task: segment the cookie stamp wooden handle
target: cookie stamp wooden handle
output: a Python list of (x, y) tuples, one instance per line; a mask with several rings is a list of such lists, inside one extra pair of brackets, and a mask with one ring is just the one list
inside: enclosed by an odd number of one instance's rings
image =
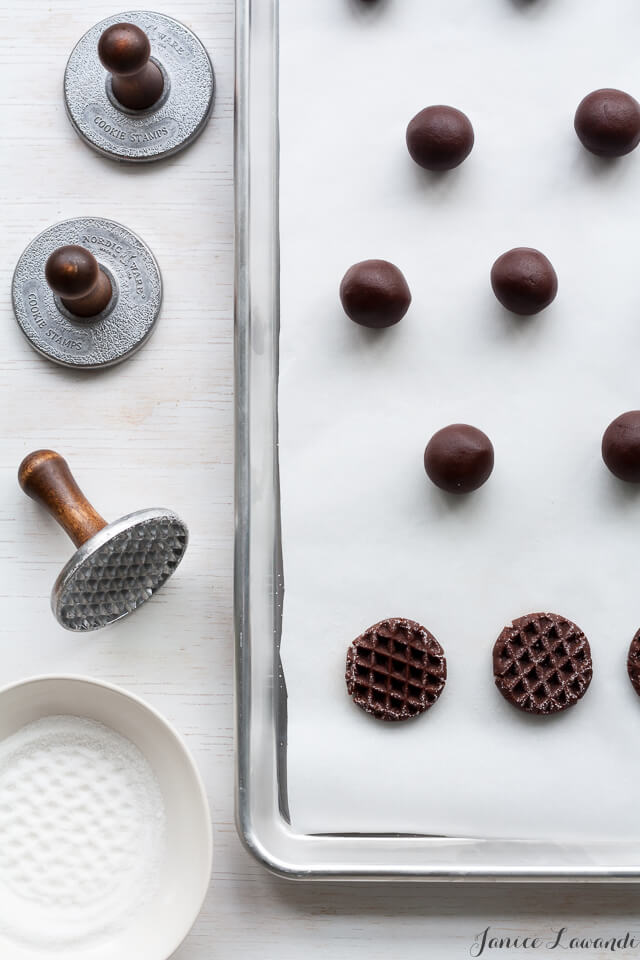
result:
[(98, 52), (101, 62), (111, 75), (113, 95), (122, 106), (130, 110), (142, 110), (147, 109), (157, 102), (162, 95), (164, 88), (164, 81), (162, 73), (157, 64), (150, 60), (151, 48), (149, 38), (141, 28), (131, 23), (118, 23), (109, 27), (101, 34), (98, 46)]
[(19, 467), (18, 476), (19, 483), (24, 492), (34, 500), (44, 506), (65, 531), (78, 548), (108, 524), (96, 511), (86, 498), (77, 484), (65, 459), (53, 450), (38, 450), (27, 455)]
[(95, 257), (83, 247), (78, 245), (69, 245), (58, 248), (48, 257), (45, 267), (45, 276), (50, 287), (61, 299), (62, 303), (70, 313), (80, 318), (91, 318), (101, 313), (109, 304), (113, 292), (111, 282), (106, 274), (100, 267)]

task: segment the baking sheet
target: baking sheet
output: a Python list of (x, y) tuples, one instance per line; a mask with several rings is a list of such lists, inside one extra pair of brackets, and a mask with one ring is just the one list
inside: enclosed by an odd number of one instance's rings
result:
[[(614, 415), (640, 406), (637, 370), (640, 330), (636, 213), (640, 190), (640, 154), (609, 164), (585, 154), (573, 132), (573, 114), (583, 95), (602, 85), (637, 91), (638, 6), (635, 0), (432, 0), (381, 0), (375, 5), (347, 0), (280, 0), (281, 221), (280, 455), (285, 595), (281, 653), (288, 692), (288, 780), (292, 825), (298, 832), (414, 832), (440, 835), (586, 841), (639, 838), (637, 740), (640, 735), (640, 704), (625, 674), (626, 651), (640, 620), (640, 600), (636, 588), (640, 491), (612, 479), (600, 461), (600, 436)], [(414, 722), (388, 726), (366, 716), (349, 702), (343, 678), (346, 647), (364, 628), (389, 615), (422, 621), (446, 648), (450, 679), (438, 705)], [(501, 628), (520, 614), (546, 608), (575, 620), (591, 639), (595, 676), (585, 700), (562, 716), (535, 719), (510, 708), (493, 686), (490, 651)], [(424, 446), (435, 429), (455, 421), (472, 422), (490, 434), (496, 450), (496, 471), (484, 488), (468, 498), (451, 498), (429, 485), (421, 465)], [(395, 329), (364, 331), (344, 318), (336, 291), (350, 263), (370, 257), (389, 258), (403, 269), (413, 292), (412, 310)], [(450, 103), (468, 112), (476, 131), (476, 149), (462, 168), (445, 175), (430, 175), (412, 164), (403, 142), (406, 123), (429, 103)], [(559, 274), (559, 299), (542, 316), (516, 319), (499, 308), (489, 286), (489, 268), (499, 254), (516, 245), (536, 246), (549, 255)]]

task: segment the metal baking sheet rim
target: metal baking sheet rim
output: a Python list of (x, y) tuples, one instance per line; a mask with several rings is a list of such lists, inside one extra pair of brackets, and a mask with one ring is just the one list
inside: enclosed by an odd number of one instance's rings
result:
[[(286, 786), (286, 689), (280, 665), (279, 644), (283, 591), (280, 531), (277, 432), (277, 381), (279, 310), (278, 145), (278, 0), (237, 0), (236, 9), (235, 186), (236, 207), (235, 280), (235, 531), (234, 582), (236, 770), (236, 823), (239, 836), (248, 852), (272, 873), (289, 880), (480, 882), (640, 882), (640, 851), (634, 863), (628, 855), (621, 859), (622, 844), (553, 844), (415, 835), (306, 835), (294, 832), (289, 823)], [(256, 518), (252, 511), (252, 417), (251, 362), (256, 355), (265, 366), (271, 364), (270, 400), (272, 409), (271, 436), (259, 431), (262, 448), (261, 467), (270, 462), (274, 501), (268, 524), (271, 536), (258, 538), (263, 548), (267, 542), (272, 618), (268, 637), (253, 629), (255, 602), (250, 582), (257, 551), (251, 536)], [(251, 336), (270, 324), (271, 352), (262, 341), (257, 349)], [(273, 187), (265, 191), (265, 153)], [(263, 109), (251, 111), (255, 96), (261, 96)], [(251, 175), (259, 155), (259, 178)]]

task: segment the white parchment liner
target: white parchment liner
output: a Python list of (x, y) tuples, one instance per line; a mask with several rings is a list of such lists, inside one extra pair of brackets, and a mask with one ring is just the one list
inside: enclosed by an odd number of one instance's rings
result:
[[(640, 16), (637, 0), (397, 0), (281, 0), (281, 184), (282, 306), (280, 409), (282, 505), (286, 590), (282, 655), (289, 696), (289, 788), (293, 826), (304, 831), (402, 831), (452, 835), (570, 840), (638, 838), (640, 703), (625, 674), (626, 649), (640, 622), (640, 490), (614, 481), (600, 461), (601, 434), (613, 416), (640, 406), (640, 152), (615, 163), (600, 162), (583, 151), (573, 131), (574, 110), (586, 92), (614, 85), (640, 96), (637, 50)], [(362, 630), (385, 616), (406, 616), (423, 622), (445, 646), (450, 679), (438, 705), (415, 722), (385, 726), (351, 705), (343, 679), (346, 647)], [(596, 672), (586, 699), (562, 716), (532, 719), (508, 706), (493, 686), (490, 651), (504, 623), (533, 610), (552, 610), (577, 621), (591, 641)], [(471, 422), (490, 434), (496, 450), (496, 472), (481, 492), (466, 498), (447, 497), (428, 483), (421, 464), (424, 446), (435, 429), (455, 421)], [(365, 331), (343, 317), (338, 298), (340, 278), (351, 263), (369, 257), (389, 258), (403, 269), (413, 292), (413, 308), (398, 327), (382, 332)], [(502, 311), (491, 293), (488, 274), (496, 256), (516, 245), (537, 246), (552, 259), (560, 279), (559, 299), (542, 316), (524, 321)], [(476, 148), (465, 165), (448, 175), (428, 175), (413, 164), (404, 146), (405, 125), (420, 108), (446, 102), (468, 112), (476, 131)]]

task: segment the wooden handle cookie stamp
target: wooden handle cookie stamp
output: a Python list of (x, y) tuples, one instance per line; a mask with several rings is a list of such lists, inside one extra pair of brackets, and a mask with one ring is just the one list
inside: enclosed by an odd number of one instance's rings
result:
[(45, 507), (65, 531), (78, 549), (62, 570), (54, 585), (51, 596), (52, 609), (59, 623), (68, 630), (86, 632), (98, 629), (121, 619), (134, 611), (153, 595), (175, 571), (183, 556), (188, 542), (188, 531), (185, 523), (171, 511), (160, 508), (141, 510), (108, 524), (84, 496), (63, 457), (51, 450), (38, 450), (26, 456), (18, 470), (19, 485), (27, 495)]

